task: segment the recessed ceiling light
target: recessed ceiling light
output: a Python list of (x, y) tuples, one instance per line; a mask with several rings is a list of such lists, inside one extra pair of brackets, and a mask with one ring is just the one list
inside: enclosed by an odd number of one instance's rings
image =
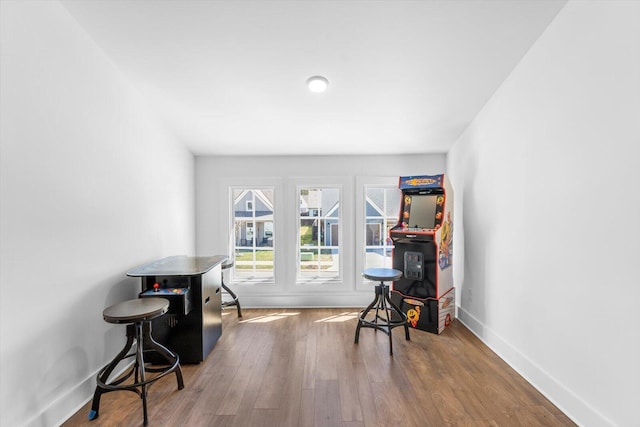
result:
[(317, 93), (323, 92), (327, 89), (329, 82), (325, 77), (319, 76), (312, 76), (306, 82), (308, 87), (310, 91)]

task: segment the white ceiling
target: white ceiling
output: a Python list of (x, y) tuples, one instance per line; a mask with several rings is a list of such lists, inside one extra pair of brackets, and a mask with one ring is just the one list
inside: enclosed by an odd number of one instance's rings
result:
[[(196, 155), (385, 154), (446, 152), (564, 5), (565, 0), (322, 1), (312, 0), (266, 1), (145, 0), (62, 0), (63, 5), (156, 109), (157, 113)], [(331, 81), (328, 91), (322, 94), (310, 93), (304, 83), (311, 75), (323, 75)]]

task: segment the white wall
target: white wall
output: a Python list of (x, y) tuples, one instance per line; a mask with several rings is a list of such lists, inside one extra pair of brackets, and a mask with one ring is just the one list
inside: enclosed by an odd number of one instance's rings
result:
[(640, 1), (570, 1), (538, 40), (448, 154), (448, 169), (456, 194), (456, 279), (459, 297), (459, 317), (491, 347), (582, 426), (639, 426), (640, 380), (640, 290), (637, 267), (640, 250), (640, 145)]
[[(244, 307), (291, 307), (312, 306), (355, 307), (367, 305), (372, 299), (371, 286), (361, 286), (361, 265), (356, 240), (363, 241), (357, 217), (362, 211), (364, 200), (358, 188), (364, 182), (379, 184), (377, 177), (388, 177), (387, 181), (396, 186), (400, 175), (419, 175), (443, 173), (445, 166), (445, 154), (421, 155), (376, 156), (276, 156), (246, 157), (196, 157), (196, 242), (198, 255), (228, 254), (228, 186), (233, 185), (273, 185), (276, 190), (276, 283), (272, 286), (252, 286), (246, 282), (233, 287)], [(294, 215), (298, 202), (295, 185), (311, 178), (316, 186), (325, 181), (342, 185), (344, 199), (341, 205), (341, 229), (343, 246), (340, 255), (342, 282), (335, 287), (320, 285), (315, 289), (309, 286), (296, 286), (295, 247), (297, 236)]]
[(140, 284), (124, 275), (129, 268), (167, 255), (194, 253), (194, 157), (160, 128), (130, 85), (57, 1), (17, 2), (1, 1), (1, 110), (1, 274), (0, 291), (1, 379), (0, 426), (51, 426), (61, 423), (92, 395), (97, 370), (109, 361), (124, 344), (124, 327), (104, 323), (101, 313), (104, 307), (135, 296)]

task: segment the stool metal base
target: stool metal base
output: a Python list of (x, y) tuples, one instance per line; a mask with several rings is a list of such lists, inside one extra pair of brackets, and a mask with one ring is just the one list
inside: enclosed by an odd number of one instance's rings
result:
[[(392, 328), (403, 326), (405, 330), (405, 336), (406, 340), (410, 340), (407, 317), (391, 300), (389, 296), (389, 287), (381, 281), (380, 284), (375, 286), (375, 297), (372, 303), (364, 310), (360, 312), (356, 329), (354, 342), (358, 345), (360, 330), (362, 328), (372, 328), (375, 330), (379, 330), (385, 333), (389, 336), (390, 350), (390, 355), (393, 355)], [(370, 311), (375, 308), (375, 315), (371, 318), (367, 318)], [(380, 313), (384, 313), (383, 317)]]
[[(122, 390), (135, 392), (140, 396), (143, 402), (143, 408), (144, 426), (148, 425), (147, 400), (147, 393), (150, 386), (156, 381), (170, 373), (175, 372), (179, 391), (184, 388), (183, 378), (178, 356), (154, 340), (151, 335), (151, 323), (146, 321), (127, 324), (127, 341), (124, 347), (116, 357), (97, 374), (97, 384), (91, 408), (88, 416), (89, 420), (96, 419), (99, 415), (100, 397), (105, 393)], [(124, 374), (109, 382), (109, 377), (120, 362), (130, 357), (135, 357), (134, 364)], [(157, 352), (167, 361), (167, 366), (161, 366), (157, 367), (145, 366), (144, 353)], [(147, 372), (158, 373), (150, 378), (145, 377)], [(133, 344), (135, 340), (135, 351), (127, 355)], [(133, 383), (124, 383), (133, 376)]]
[(231, 296), (232, 300), (230, 301), (224, 301), (223, 300), (222, 305), (223, 309), (225, 307), (236, 306), (237, 310), (237, 315), (240, 319), (242, 317), (241, 308), (238, 296), (222, 282), (222, 286), (223, 290)]
[[(221, 305), (223, 308), (232, 306), (236, 306), (237, 310), (237, 314), (238, 318), (242, 318), (241, 308), (238, 296), (229, 288), (224, 284), (224, 277), (222, 277), (221, 285), (223, 289), (232, 299), (229, 301), (223, 301)], [(223, 262), (222, 266), (222, 270), (228, 269), (232, 267), (234, 263), (233, 259), (229, 258)]]

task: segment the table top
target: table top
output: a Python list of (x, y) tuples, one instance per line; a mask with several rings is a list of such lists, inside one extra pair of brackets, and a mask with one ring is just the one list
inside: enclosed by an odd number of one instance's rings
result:
[(400, 279), (403, 275), (402, 271), (390, 268), (368, 268), (362, 271), (362, 276), (367, 279), (377, 281), (392, 281)]
[(105, 321), (112, 323), (130, 323), (134, 321), (148, 320), (159, 316), (167, 312), (170, 303), (168, 299), (157, 297), (159, 298), (141, 298), (125, 301), (108, 307), (103, 310), (103, 317)]
[(132, 277), (155, 276), (187, 276), (203, 274), (210, 270), (227, 259), (227, 256), (220, 255), (205, 257), (192, 257), (182, 255), (178, 256), (172, 256), (148, 263), (135, 267), (127, 271), (126, 275)]

